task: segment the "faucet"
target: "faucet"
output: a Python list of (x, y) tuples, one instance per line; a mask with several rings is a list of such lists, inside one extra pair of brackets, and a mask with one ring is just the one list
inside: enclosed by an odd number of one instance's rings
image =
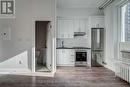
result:
[(62, 41), (62, 47), (64, 47), (64, 41)]

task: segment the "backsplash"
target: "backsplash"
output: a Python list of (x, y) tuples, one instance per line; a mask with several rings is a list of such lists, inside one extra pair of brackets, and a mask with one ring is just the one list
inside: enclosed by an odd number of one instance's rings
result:
[(61, 47), (62, 45), (62, 41), (64, 41), (64, 46), (67, 47), (90, 47), (91, 46), (89, 41), (88, 43), (88, 40), (85, 38), (59, 38), (61, 39), (57, 39), (57, 47)]

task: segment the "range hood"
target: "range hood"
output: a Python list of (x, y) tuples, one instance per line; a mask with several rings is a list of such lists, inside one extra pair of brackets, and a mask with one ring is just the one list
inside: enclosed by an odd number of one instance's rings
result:
[(86, 34), (86, 32), (74, 32), (74, 37), (81, 36), (85, 36)]

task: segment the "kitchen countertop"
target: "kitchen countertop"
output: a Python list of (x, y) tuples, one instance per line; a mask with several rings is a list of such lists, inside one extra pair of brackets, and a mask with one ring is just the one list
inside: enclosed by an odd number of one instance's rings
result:
[(91, 50), (96, 52), (97, 51), (103, 51), (103, 49), (93, 49)]
[(130, 53), (130, 50), (122, 50), (119, 52)]
[(84, 47), (58, 47), (55, 49), (90, 49), (92, 48)]

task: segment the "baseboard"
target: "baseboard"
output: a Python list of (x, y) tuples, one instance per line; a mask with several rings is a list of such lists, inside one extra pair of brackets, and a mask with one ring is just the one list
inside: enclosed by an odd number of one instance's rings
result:
[(48, 72), (49, 73), (41, 72), (33, 72), (29, 73), (13, 73), (9, 75), (17, 75), (30, 76), (39, 76), (42, 77), (40, 76), (47, 77), (54, 77), (54, 73)]
[[(115, 72), (115, 69), (108, 65), (104, 65), (105, 68), (109, 69), (114, 72)], [(114, 67), (114, 66), (113, 65), (113, 67)]]
[(0, 69), (0, 74), (3, 75), (9, 74), (10, 75), (18, 75), (31, 76), (41, 76), (50, 77), (54, 77), (54, 74), (56, 73), (52, 72), (33, 72), (29, 69), (9, 69), (5, 68), (7, 69)]
[(2, 69), (4, 68), (0, 69), (0, 74), (6, 74), (19, 73), (28, 73), (32, 71), (29, 69), (22, 69), (14, 68), (12, 69), (8, 68)]

